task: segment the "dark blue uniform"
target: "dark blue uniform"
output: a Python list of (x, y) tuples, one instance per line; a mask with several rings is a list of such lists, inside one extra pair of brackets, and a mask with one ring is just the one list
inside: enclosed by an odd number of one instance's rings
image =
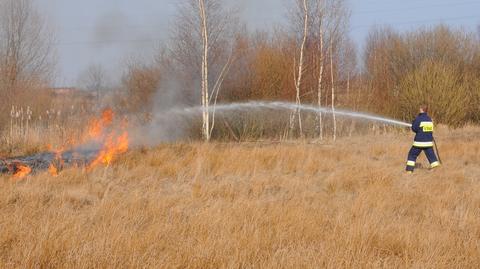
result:
[(424, 151), (430, 164), (432, 168), (438, 167), (440, 164), (435, 154), (433, 147), (434, 147), (433, 136), (434, 125), (430, 117), (425, 113), (420, 113), (417, 117), (412, 124), (412, 131), (416, 133), (413, 145), (409, 153), (408, 158), (406, 170), (410, 172), (413, 172), (415, 168), (417, 158), (422, 151)]

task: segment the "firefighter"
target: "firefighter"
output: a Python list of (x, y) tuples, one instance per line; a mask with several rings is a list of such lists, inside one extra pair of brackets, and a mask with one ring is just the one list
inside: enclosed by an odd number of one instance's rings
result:
[(413, 173), (416, 163), (417, 158), (422, 151), (424, 151), (430, 164), (430, 168), (433, 169), (441, 165), (438, 160), (434, 150), (434, 144), (433, 135), (434, 125), (431, 118), (427, 115), (428, 109), (428, 105), (420, 105), (420, 113), (413, 122), (411, 127), (413, 132), (416, 133), (413, 145), (408, 155), (407, 167), (406, 168), (407, 173)]

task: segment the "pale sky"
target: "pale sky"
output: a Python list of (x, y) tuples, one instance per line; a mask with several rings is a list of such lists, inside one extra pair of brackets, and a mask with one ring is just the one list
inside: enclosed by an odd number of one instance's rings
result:
[[(92, 64), (102, 65), (114, 79), (121, 75), (125, 59), (130, 56), (139, 56), (148, 57), (157, 45), (169, 35), (169, 27), (175, 13), (176, 3), (182, 0), (36, 0), (41, 10), (56, 29), (58, 64), (56, 86), (73, 86), (77, 84), (79, 75)], [(442, 23), (473, 30), (480, 24), (480, 0), (346, 0), (352, 13), (350, 34), (360, 48), (372, 26), (387, 24), (402, 31), (425, 25), (431, 25)], [(288, 3), (294, 0), (236, 0), (236, 5), (241, 9), (243, 17), (251, 29), (268, 29), (276, 24), (282, 24), (287, 13)]]

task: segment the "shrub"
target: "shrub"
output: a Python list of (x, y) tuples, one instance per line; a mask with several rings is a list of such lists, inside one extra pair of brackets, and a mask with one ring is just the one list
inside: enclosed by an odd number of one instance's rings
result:
[(458, 127), (464, 125), (467, 120), (469, 109), (465, 109), (471, 106), (471, 98), (469, 98), (468, 88), (461, 76), (454, 67), (437, 62), (430, 61), (426, 61), (421, 67), (408, 74), (400, 83), (400, 90), (398, 106), (401, 114), (405, 117), (412, 117), (411, 112), (415, 111), (420, 104), (425, 103), (429, 105), (431, 114), (436, 122), (447, 124), (454, 127)]

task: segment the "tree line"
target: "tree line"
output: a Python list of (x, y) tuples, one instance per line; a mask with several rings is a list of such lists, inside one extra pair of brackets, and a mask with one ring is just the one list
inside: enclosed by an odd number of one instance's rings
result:
[[(345, 0), (291, 0), (288, 13), (288, 21), (270, 31), (249, 31), (235, 10), (221, 0), (187, 0), (179, 2), (169, 39), (165, 41), (154, 57), (147, 61), (138, 59), (129, 61), (121, 81), (110, 87), (115, 89), (98, 103), (109, 102), (123, 112), (135, 115), (142, 121), (149, 121), (159, 105), (158, 99), (174, 97), (174, 102), (164, 102), (166, 106), (174, 104), (189, 106), (200, 105), (204, 108), (198, 130), (206, 141), (219, 133), (218, 128), (235, 129), (211, 111), (217, 103), (241, 102), (252, 100), (279, 100), (328, 107), (333, 111), (337, 108), (370, 112), (405, 120), (413, 118), (420, 103), (428, 103), (436, 122), (458, 127), (471, 123), (478, 124), (480, 120), (480, 41), (477, 33), (442, 25), (414, 29), (400, 32), (389, 26), (371, 28), (362, 51), (349, 35), (350, 11)], [(51, 83), (54, 66), (52, 62), (52, 34), (29, 0), (0, 0), (3, 15), (0, 20), (0, 90), (6, 98), (2, 101), (2, 109), (18, 103), (19, 89), (31, 89), (31, 94)], [(287, 113), (287, 123), (283, 128), (289, 136), (335, 137), (345, 127), (337, 126), (335, 115), (305, 115), (297, 109)], [(89, 71), (89, 90), (98, 92), (107, 88), (102, 85), (101, 67)]]

